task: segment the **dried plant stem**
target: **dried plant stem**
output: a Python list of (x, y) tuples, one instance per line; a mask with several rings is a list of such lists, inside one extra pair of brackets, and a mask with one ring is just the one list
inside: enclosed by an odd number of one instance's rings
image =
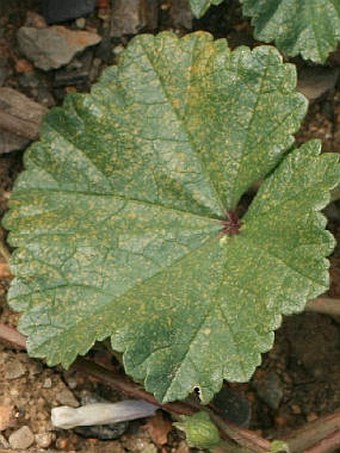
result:
[(307, 302), (305, 310), (307, 311), (311, 311), (335, 316), (340, 316), (340, 299), (324, 297), (321, 297)]
[(26, 338), (16, 329), (12, 327), (6, 325), (2, 323), (0, 323), (0, 340), (1, 340), (8, 343), (17, 349), (24, 350), (26, 350)]
[(306, 450), (305, 449), (305, 453), (331, 453), (335, 451), (335, 449), (336, 449), (340, 448), (340, 430), (339, 430), (329, 435), (329, 436), (323, 439), (312, 447)]
[[(283, 439), (288, 445), (291, 453), (305, 452), (314, 453), (325, 453), (328, 451), (333, 451), (339, 446), (340, 424), (340, 410), (329, 415), (324, 416), (312, 422), (310, 422), (293, 431)], [(321, 450), (321, 445), (327, 445), (327, 449)]]

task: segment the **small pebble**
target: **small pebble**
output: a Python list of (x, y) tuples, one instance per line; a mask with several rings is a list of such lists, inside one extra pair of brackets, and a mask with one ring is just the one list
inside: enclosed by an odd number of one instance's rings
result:
[(73, 390), (78, 387), (78, 383), (76, 378), (70, 378), (72, 377), (68, 378), (67, 383), (70, 389)]
[(258, 395), (268, 406), (274, 410), (277, 410), (280, 405), (281, 401), (283, 397), (283, 385), (281, 380), (279, 376), (275, 372), (271, 371), (259, 380), (254, 383), (255, 388)]
[(19, 449), (23, 450), (27, 449), (33, 444), (35, 439), (33, 434), (29, 427), (25, 425), (21, 427), (21, 428), (14, 432), (9, 436), (9, 443), (12, 449)]
[(26, 371), (26, 369), (24, 365), (18, 360), (13, 360), (7, 364), (5, 374), (5, 378), (9, 380), (13, 380), (21, 377), (25, 375)]
[(15, 64), (15, 68), (16, 72), (20, 73), (31, 72), (33, 71), (33, 66), (28, 60), (24, 59), (18, 59)]
[(301, 408), (301, 407), (295, 404), (294, 403), (291, 407), (291, 409), (292, 413), (296, 415), (300, 415), (302, 413)]
[(52, 379), (48, 377), (48, 378), (45, 379), (42, 385), (43, 388), (48, 389), (52, 388)]
[(41, 362), (35, 360), (31, 360), (30, 363), (29, 368), (29, 372), (30, 376), (35, 376), (41, 373), (42, 373), (43, 369)]
[(120, 55), (124, 50), (125, 49), (123, 45), (121, 44), (118, 45), (113, 48), (113, 51), (115, 55)]
[(150, 444), (148, 445), (141, 450), (141, 453), (157, 453), (157, 448), (154, 444)]
[(65, 387), (65, 388), (60, 391), (56, 396), (56, 399), (60, 404), (76, 408), (77, 407), (79, 406), (79, 403), (72, 393), (69, 389)]
[(79, 17), (81, 18), (76, 19), (75, 23), (78, 29), (84, 29), (86, 25), (86, 19), (83, 17)]
[(307, 422), (311, 422), (316, 420), (318, 419), (318, 415), (316, 413), (312, 412), (311, 413), (307, 415), (306, 420), (307, 418)]
[(44, 433), (37, 434), (35, 435), (35, 439), (36, 445), (40, 448), (49, 448), (52, 443), (54, 442), (55, 438), (56, 437), (54, 433), (48, 432)]
[(125, 422), (121, 422), (112, 424), (104, 425), (84, 426), (80, 426), (73, 429), (75, 433), (85, 438), (95, 438), (101, 440), (115, 440), (120, 438), (128, 429), (129, 423), (124, 421)]

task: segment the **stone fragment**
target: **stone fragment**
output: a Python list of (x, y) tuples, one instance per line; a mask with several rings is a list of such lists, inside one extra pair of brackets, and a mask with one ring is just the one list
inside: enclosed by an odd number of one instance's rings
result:
[(63, 88), (69, 86), (74, 86), (80, 90), (85, 90), (90, 88), (90, 73), (92, 65), (93, 57), (93, 53), (90, 51), (86, 51), (81, 55), (77, 58), (74, 58), (67, 66), (62, 68), (55, 72), (55, 75), (53, 83), (53, 88)]
[(56, 437), (54, 433), (50, 432), (46, 432), (44, 433), (40, 433), (35, 435), (35, 440), (37, 447), (42, 448), (49, 448), (52, 443), (54, 442)]
[(61, 26), (53, 26), (41, 29), (30, 27), (21, 27), (18, 31), (17, 36), (20, 49), (27, 58), (32, 61), (35, 66), (46, 71), (56, 69), (69, 63), (76, 54), (91, 46), (98, 44), (102, 40), (98, 34), (85, 31), (73, 31)]
[(254, 386), (258, 395), (271, 409), (276, 410), (278, 409), (283, 397), (283, 384), (279, 376), (275, 372), (271, 371), (265, 374), (263, 378), (259, 380), (254, 382)]
[(86, 19), (83, 17), (79, 17), (75, 22), (76, 25), (78, 29), (82, 29), (81, 30), (85, 28), (86, 24)]
[(79, 406), (79, 403), (70, 390), (66, 387), (56, 394), (56, 399), (60, 404), (76, 408)]
[(249, 403), (247, 399), (239, 392), (227, 387), (223, 387), (220, 391), (214, 398), (211, 404), (215, 408), (217, 413), (219, 413), (221, 417), (234, 423), (240, 426), (248, 427), (250, 422), (251, 414), (251, 408)]
[(3, 87), (0, 90), (0, 154), (25, 148), (31, 141), (37, 138), (42, 117), (47, 111), (45, 107), (33, 101), (21, 93), (11, 88)]
[(319, 67), (304, 67), (299, 73), (297, 88), (301, 93), (307, 97), (309, 101), (314, 101), (325, 95), (329, 91), (334, 89), (336, 84), (339, 77), (340, 72), (339, 68)]
[(10, 435), (8, 440), (10, 445), (12, 449), (17, 450), (26, 450), (33, 444), (35, 439), (34, 435), (28, 426), (25, 425)]
[(25, 94), (44, 106), (49, 108), (55, 106), (55, 101), (51, 93), (50, 82), (47, 78), (45, 74), (43, 74), (39, 71), (39, 74), (37, 74), (38, 71), (34, 70), (33, 71), (21, 73), (17, 75), (17, 79), (21, 88)]
[(45, 0), (43, 3), (43, 13), (46, 20), (49, 24), (53, 24), (66, 21), (72, 20), (77, 18), (91, 13), (95, 9), (96, 0)]
[(177, 28), (184, 28), (190, 30), (192, 29), (193, 16), (188, 0), (171, 0), (169, 13), (172, 21), (173, 26)]
[(153, 0), (113, 0), (111, 28), (111, 37), (120, 37), (124, 35), (132, 35), (136, 34), (141, 30), (145, 28), (149, 31), (156, 29), (158, 24), (158, 10), (157, 3)]
[(25, 375), (26, 371), (27, 371), (25, 367), (19, 360), (15, 359), (14, 360), (10, 362), (6, 365), (5, 372), (5, 378), (8, 380), (12, 380), (17, 379)]
[(74, 428), (74, 432), (81, 436), (85, 438), (93, 438), (105, 441), (114, 440), (119, 439), (127, 430), (130, 422), (120, 422), (112, 424), (104, 425), (81, 426)]
[(50, 377), (46, 377), (48, 378), (45, 378), (44, 383), (43, 381), (42, 387), (46, 389), (52, 388), (52, 379)]

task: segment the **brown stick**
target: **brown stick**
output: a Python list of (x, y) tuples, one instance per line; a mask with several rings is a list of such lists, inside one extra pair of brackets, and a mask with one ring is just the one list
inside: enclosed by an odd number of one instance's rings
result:
[(336, 431), (327, 437), (323, 439), (315, 445), (309, 449), (305, 450), (305, 453), (331, 453), (335, 451), (335, 449), (340, 447), (340, 431)]
[(325, 314), (333, 316), (340, 316), (340, 299), (330, 298), (325, 297), (321, 297), (307, 302), (305, 309), (307, 311), (311, 311)]
[(93, 362), (82, 358), (78, 358), (74, 365), (76, 369), (101, 381), (122, 392), (127, 395), (138, 399), (142, 399), (150, 403), (158, 406), (170, 412), (173, 412), (178, 414), (191, 415), (198, 410), (186, 403), (171, 403), (163, 405), (158, 402), (152, 395), (143, 390), (140, 386), (129, 379), (127, 377), (115, 374), (111, 371), (109, 371)]
[(328, 415), (324, 416), (312, 422), (306, 424), (296, 430), (293, 431), (283, 439), (288, 445), (291, 453), (296, 453), (304, 451), (318, 445), (322, 441), (326, 439), (337, 431), (340, 431), (340, 410)]
[(26, 350), (26, 338), (14, 328), (6, 325), (2, 323), (0, 323), (0, 340), (4, 341), (10, 344), (11, 346), (21, 350)]

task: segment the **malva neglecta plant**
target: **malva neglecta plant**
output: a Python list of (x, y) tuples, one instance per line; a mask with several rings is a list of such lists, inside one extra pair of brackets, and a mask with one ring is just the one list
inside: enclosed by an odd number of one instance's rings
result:
[[(320, 154), (320, 142), (311, 141), (294, 150), (293, 134), (299, 127), (307, 108), (307, 100), (296, 91), (296, 73), (293, 65), (284, 63), (277, 49), (267, 46), (241, 47), (231, 52), (225, 39), (214, 41), (211, 35), (199, 31), (181, 38), (166, 32), (156, 36), (140, 35), (131, 41), (117, 65), (107, 69), (89, 95), (73, 94), (68, 96), (62, 108), (55, 108), (45, 117), (40, 141), (32, 145), (25, 156), (25, 169), (16, 182), (4, 224), (10, 232), (9, 242), (15, 249), (11, 264), (14, 275), (9, 294), (10, 306), (23, 313), (19, 329), (28, 337), (28, 351), (32, 357), (45, 357), (49, 365), (61, 364), (67, 368), (79, 354), (85, 354), (96, 341), (110, 337), (113, 349), (122, 353), (125, 371), (163, 402), (182, 399), (195, 389), (206, 404), (221, 387), (223, 380), (247, 382), (261, 361), (261, 354), (270, 349), (282, 316), (302, 311), (306, 301), (326, 291), (329, 282), (327, 257), (333, 250), (334, 240), (325, 227), (327, 219), (319, 212), (329, 201), (329, 191), (339, 183), (340, 172), (337, 154)], [(240, 200), (252, 185), (261, 180), (260, 188), (245, 213), (240, 217)]]
[[(240, 0), (244, 16), (251, 17), (251, 22), (254, 27), (254, 35), (256, 39), (268, 43), (273, 42), (283, 52), (290, 56), (301, 54), (304, 59), (308, 59), (320, 63), (325, 62), (330, 52), (335, 51), (340, 38), (340, 0)], [(189, 0), (193, 14), (198, 18), (202, 17), (211, 6), (220, 4), (224, 0)]]

